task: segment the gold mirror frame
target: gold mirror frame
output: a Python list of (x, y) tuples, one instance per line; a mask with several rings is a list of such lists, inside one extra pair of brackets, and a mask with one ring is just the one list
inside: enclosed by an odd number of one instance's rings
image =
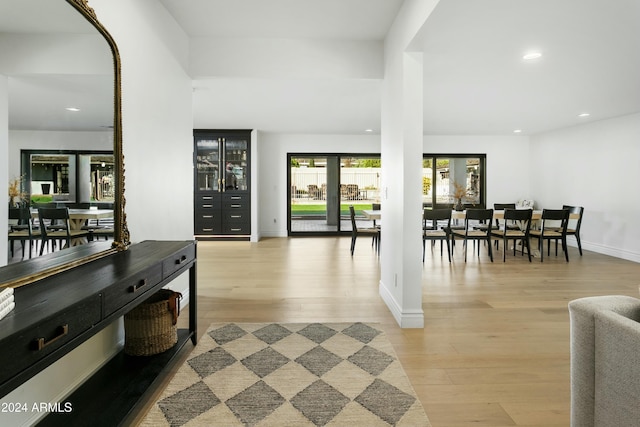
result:
[(87, 0), (65, 0), (91, 23), (106, 40), (113, 55), (114, 81), (114, 109), (113, 142), (115, 169), (114, 235), (114, 240), (110, 249), (70, 261), (60, 263), (44, 270), (38, 271), (23, 277), (15, 278), (0, 284), (0, 288), (5, 287), (17, 287), (29, 284), (41, 279), (120, 251), (127, 250), (130, 244), (130, 236), (127, 225), (125, 209), (126, 202), (125, 198), (124, 161), (122, 142), (121, 87), (121, 62), (119, 52), (115, 41), (106, 29), (99, 21), (94, 10), (89, 5)]

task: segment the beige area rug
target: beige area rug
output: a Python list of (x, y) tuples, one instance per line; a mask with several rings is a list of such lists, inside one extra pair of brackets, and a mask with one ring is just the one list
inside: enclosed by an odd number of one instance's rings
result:
[(352, 323), (270, 324), (229, 323), (212, 324), (143, 421), (142, 426), (289, 426), (293, 427), (312, 426), (430, 426), (428, 419), (389, 341), (376, 324)]

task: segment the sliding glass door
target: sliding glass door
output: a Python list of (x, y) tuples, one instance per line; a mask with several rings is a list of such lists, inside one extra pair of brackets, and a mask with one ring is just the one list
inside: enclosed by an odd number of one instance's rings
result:
[(361, 211), (365, 209), (371, 209), (375, 203), (379, 203), (380, 167), (380, 155), (326, 154), (301, 154), (289, 153), (288, 158), (289, 171), (288, 175), (289, 185), (288, 229), (289, 235), (328, 235), (352, 231), (349, 206), (353, 205), (356, 212), (356, 220), (360, 223), (368, 222)]

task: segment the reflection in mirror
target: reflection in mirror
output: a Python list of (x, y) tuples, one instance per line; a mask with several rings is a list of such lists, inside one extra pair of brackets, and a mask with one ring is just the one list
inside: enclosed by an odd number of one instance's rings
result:
[(43, 150), (22, 150), (23, 180), (26, 191), (25, 198), (29, 197), (31, 206), (42, 203), (61, 202), (72, 208), (72, 203), (89, 203), (95, 205), (99, 203), (113, 203), (115, 199), (115, 169), (114, 156), (112, 152), (64, 151), (47, 152)]
[[(38, 197), (56, 199), (63, 203), (96, 202), (112, 202), (116, 236), (112, 247), (125, 250), (129, 239), (124, 213), (123, 170), (121, 138), (119, 56), (113, 39), (99, 22), (86, 0), (0, 0), (0, 79), (6, 79), (8, 91), (7, 99), (0, 99), (8, 104), (8, 152), (9, 162), (8, 183), (19, 182), (19, 198), (12, 200), (31, 207)], [(83, 151), (82, 155), (48, 155), (49, 151)], [(21, 153), (28, 150), (34, 153), (27, 162), (21, 161)], [(0, 287), (6, 283), (0, 276)], [(88, 154), (98, 150), (101, 154)]]

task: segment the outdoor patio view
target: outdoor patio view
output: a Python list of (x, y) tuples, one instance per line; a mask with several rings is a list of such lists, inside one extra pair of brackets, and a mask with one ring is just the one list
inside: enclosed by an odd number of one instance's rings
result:
[[(349, 205), (354, 205), (358, 226), (371, 227), (371, 222), (362, 214), (362, 210), (373, 209), (380, 205), (381, 161), (379, 155), (360, 156), (334, 155), (290, 155), (290, 196), (289, 229), (291, 233), (333, 233), (352, 230), (349, 213)], [(473, 206), (481, 204), (481, 188), (483, 169), (483, 159), (479, 157), (434, 157), (423, 158), (422, 186), (423, 192), (423, 207), (442, 206)]]

